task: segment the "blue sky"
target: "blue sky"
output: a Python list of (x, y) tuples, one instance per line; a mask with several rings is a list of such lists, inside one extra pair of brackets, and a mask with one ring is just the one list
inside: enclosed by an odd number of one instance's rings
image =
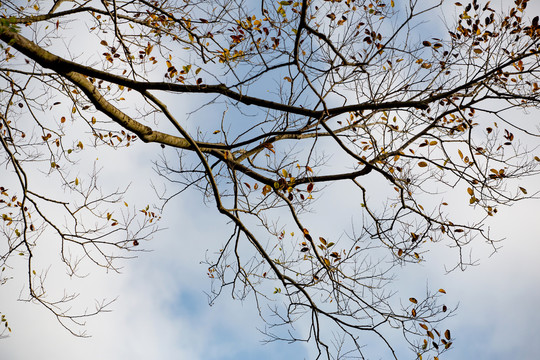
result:
[[(16, 277), (0, 288), (0, 311), (7, 316), (13, 331), (8, 338), (1, 340), (0, 357), (12, 360), (37, 358), (52, 359), (114, 359), (133, 358), (213, 360), (240, 359), (313, 359), (314, 352), (301, 343), (292, 344), (276, 343), (261, 345), (263, 337), (256, 329), (264, 327), (250, 299), (244, 302), (234, 301), (226, 292), (210, 307), (205, 293), (210, 286), (203, 261), (207, 249), (215, 250), (216, 243), (229, 235), (225, 222), (211, 205), (202, 205), (199, 192), (188, 192), (173, 200), (163, 215), (162, 224), (165, 228), (146, 245), (152, 252), (140, 254), (138, 259), (126, 261), (120, 275), (93, 269), (89, 278), (68, 280), (59, 269), (51, 269), (51, 288), (58, 290), (66, 288), (81, 292), (81, 302), (91, 306), (94, 298), (117, 298), (110, 312), (88, 320), (87, 331), (93, 337), (86, 339), (74, 338), (59, 326), (51, 315), (39, 306), (15, 301), (23, 286), (24, 277)], [(535, 347), (540, 314), (537, 310), (540, 299), (540, 263), (537, 259), (540, 252), (540, 200), (530, 200), (502, 210), (489, 225), (497, 235), (507, 238), (499, 252), (492, 255), (490, 246), (479, 242), (473, 246), (474, 256), (480, 259), (480, 265), (445, 275), (444, 265), (453, 263), (455, 253), (445, 248), (434, 248), (425, 264), (417, 267), (408, 266), (398, 271), (397, 289), (405, 294), (422, 291), (427, 286), (446, 289), (445, 301), (450, 307), (459, 303), (458, 313), (446, 322), (455, 338), (454, 349), (444, 355), (442, 359), (532, 359), (538, 357)], [(87, 158), (99, 158), (98, 164), (115, 171), (103, 172), (104, 181), (118, 186), (119, 177), (131, 180), (131, 203), (145, 204), (151, 201), (150, 181), (160, 182), (150, 167), (160, 146), (139, 144), (131, 151), (100, 150)], [(348, 203), (346, 190), (334, 187), (318, 203), (320, 209), (310, 220), (328, 219), (325, 224), (319, 221), (320, 232), (337, 226), (347, 229), (355, 219), (339, 216), (357, 205)], [(530, 180), (521, 186), (532, 189), (539, 181)], [(194, 106), (179, 100), (178, 108)]]

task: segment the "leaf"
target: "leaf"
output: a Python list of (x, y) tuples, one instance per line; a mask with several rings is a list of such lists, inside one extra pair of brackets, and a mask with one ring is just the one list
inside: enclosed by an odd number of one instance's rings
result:
[(422, 167), (427, 167), (428, 165), (426, 162), (422, 161), (418, 163), (418, 166), (424, 168)]
[(431, 45), (432, 44), (428, 41), (423, 41), (423, 43), (422, 44), (427, 47), (430, 47)]
[(99, 43), (104, 46), (108, 46), (108, 45), (107, 41), (103, 40)]
[(400, 249), (398, 251), (398, 256), (401, 257), (403, 255), (403, 251), (404, 250)]
[(413, 308), (411, 312), (412, 316), (415, 317), (416, 317), (417, 314), (415, 309)]
[(468, 194), (471, 196), (473, 196), (474, 192), (472, 188), (469, 187), (467, 190)]
[(446, 294), (446, 291), (445, 290), (441, 288), (442, 289), (437, 290), (441, 293)]
[(287, 80), (288, 82), (292, 82), (292, 79), (290, 77), (286, 76), (285, 78), (284, 76), (284, 80)]
[(269, 185), (265, 185), (262, 190), (262, 191), (263, 196), (267, 196), (265, 195), (267, 194), (272, 190), (270, 186)]
[(320, 242), (325, 245), (327, 244), (327, 242), (324, 238), (320, 237), (319, 238)]
[(421, 326), (424, 330), (428, 330), (428, 326), (423, 323), (418, 324), (420, 325), (420, 328)]
[(432, 332), (428, 330), (427, 332), (427, 336), (434, 340), (434, 336)]
[(324, 262), (327, 267), (330, 267), (331, 263), (330, 262), (327, 258), (324, 258)]
[(518, 188), (525, 194), (527, 194), (527, 190), (525, 188), (521, 187)]
[(409, 297), (409, 301), (415, 304), (419, 303), (418, 302), (415, 298), (411, 297), (410, 299)]
[(445, 338), (448, 340), (452, 339), (451, 338), (450, 330), (447, 329), (444, 334)]
[(312, 192), (314, 185), (313, 183), (309, 183), (307, 187), (307, 192), (310, 193)]

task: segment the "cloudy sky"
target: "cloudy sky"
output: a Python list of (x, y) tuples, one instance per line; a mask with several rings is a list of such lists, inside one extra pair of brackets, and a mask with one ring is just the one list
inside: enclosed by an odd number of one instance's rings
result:
[[(56, 269), (51, 269), (51, 289), (67, 289), (81, 293), (81, 302), (92, 306), (93, 299), (117, 298), (109, 312), (88, 320), (86, 328), (90, 338), (75, 338), (59, 326), (51, 315), (41, 307), (16, 300), (23, 289), (24, 277), (17, 277), (0, 287), (0, 311), (6, 315), (13, 330), (9, 337), (0, 340), (0, 358), (18, 360), (38, 358), (47, 359), (119, 359), (132, 358), (209, 360), (244, 359), (311, 359), (314, 352), (303, 344), (261, 343), (263, 337), (256, 329), (264, 327), (251, 301), (234, 301), (225, 293), (210, 307), (205, 293), (210, 287), (203, 261), (207, 249), (215, 249), (216, 240), (224, 239), (225, 222), (211, 206), (202, 205), (198, 192), (187, 192), (173, 201), (166, 209), (162, 221), (163, 228), (146, 247), (153, 250), (125, 263), (120, 275), (94, 269), (88, 278), (68, 280), (59, 270), (56, 284)], [(489, 225), (494, 233), (506, 238), (498, 252), (493, 254), (489, 246), (478, 242), (474, 247), (474, 256), (480, 260), (478, 266), (445, 274), (444, 264), (451, 264), (454, 253), (445, 249), (435, 249), (424, 266), (404, 267), (397, 273), (399, 282), (420, 291), (426, 286), (446, 289), (445, 302), (450, 305), (460, 304), (457, 314), (445, 323), (455, 337), (454, 349), (444, 355), (443, 359), (533, 359), (538, 357), (538, 334), (540, 294), (540, 200), (531, 200), (503, 209)], [(159, 146), (153, 146), (154, 154), (144, 146), (138, 146), (130, 151), (101, 150), (95, 156), (103, 167), (115, 169), (103, 173), (104, 181), (114, 183), (119, 176), (132, 179), (131, 190), (139, 202), (151, 201), (150, 181), (159, 182), (152, 170), (151, 162), (160, 151)], [(336, 201), (336, 196), (347, 197), (340, 189), (329, 189), (335, 191), (320, 198), (321, 208)], [(350, 224), (351, 219), (336, 218), (331, 224)], [(540, 3), (531, 4), (531, 14), (540, 14)], [(539, 179), (531, 179), (522, 186), (533, 189)]]

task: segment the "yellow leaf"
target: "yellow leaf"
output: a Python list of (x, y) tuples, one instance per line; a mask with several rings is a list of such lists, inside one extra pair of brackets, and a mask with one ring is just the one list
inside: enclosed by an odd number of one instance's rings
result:
[(441, 293), (446, 294), (446, 291), (445, 290), (441, 288), (442, 289), (437, 290)]
[(409, 297), (409, 301), (410, 301), (415, 304), (419, 303), (418, 302), (416, 299), (411, 297), (410, 299)]
[(79, 183), (79, 182), (78, 178), (75, 178), (75, 185), (78, 185)]
[(473, 189), (469, 187), (467, 190), (468, 193), (471, 197), (474, 193)]
[(330, 267), (331, 263), (330, 262), (327, 258), (324, 258), (324, 262), (327, 267)]
[(124, 204), (127, 208), (128, 206), (127, 202), (124, 202)]
[(452, 339), (451, 338), (450, 330), (447, 329), (444, 334), (446, 339), (448, 340)]

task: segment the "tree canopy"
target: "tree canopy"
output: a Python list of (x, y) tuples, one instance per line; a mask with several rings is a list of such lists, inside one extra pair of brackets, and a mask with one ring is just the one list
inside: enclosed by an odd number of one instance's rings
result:
[[(393, 292), (393, 273), (406, 263), (413, 265), (429, 261), (429, 248), (447, 246), (456, 268), (463, 269), (475, 261), (468, 256), (471, 242), (481, 240), (496, 248), (498, 239), (483, 227), (486, 219), (497, 215), (498, 208), (535, 195), (518, 181), (538, 174), (540, 17), (527, 15), (528, 0), (515, 0), (509, 9), (499, 9), (487, 2), (348, 0), (257, 1), (253, 0), (164, 0), (40, 1), (3, 1), (1, 7), (0, 30), (0, 131), (2, 175), (0, 179), (1, 246), (0, 260), (6, 272), (16, 257), (25, 258), (28, 299), (49, 309), (65, 328), (77, 335), (82, 319), (107, 309), (104, 302), (91, 313), (72, 313), (69, 306), (77, 295), (46, 296), (46, 273), (35, 269), (40, 247), (53, 246), (69, 274), (77, 276), (86, 262), (115, 271), (119, 262), (148, 247), (168, 203), (188, 190), (197, 192), (229, 221), (228, 233), (210, 243), (207, 259), (212, 301), (224, 291), (239, 299), (251, 299), (266, 324), (266, 340), (308, 341), (322, 358), (362, 357), (367, 346), (380, 347), (396, 359), (403, 343), (419, 358), (436, 358), (452, 347), (453, 335), (442, 322), (455, 308), (443, 303), (445, 290), (438, 286), (421, 297)], [(116, 190), (107, 192), (99, 181), (100, 171), (115, 173), (113, 168), (97, 169), (84, 153), (90, 148), (109, 147), (129, 153), (136, 146), (156, 155), (155, 169), (168, 187), (155, 187), (156, 205), (131, 207), (128, 186), (134, 180), (117, 175)], [(349, 215), (357, 226), (322, 234), (315, 219), (320, 196), (342, 190), (356, 208)], [(195, 105), (183, 110), (182, 102)]]

